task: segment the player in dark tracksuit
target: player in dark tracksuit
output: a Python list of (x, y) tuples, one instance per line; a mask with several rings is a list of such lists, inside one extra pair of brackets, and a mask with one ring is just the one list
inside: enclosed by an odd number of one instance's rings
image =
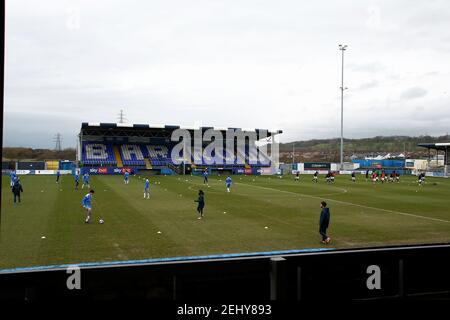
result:
[(74, 180), (75, 178), (75, 189), (78, 190), (80, 176), (79, 175), (77, 171), (75, 174)]
[(58, 170), (56, 174), (56, 183), (59, 183), (60, 175), (60, 171)]
[(326, 244), (330, 243), (331, 239), (328, 235), (327, 237), (326, 231), (329, 226), (330, 216), (330, 212), (325, 201), (321, 201), (321, 209), (322, 209), (320, 217), (319, 230), (320, 235), (321, 233), (322, 239), (321, 243)]
[(313, 176), (313, 180), (312, 181), (316, 183), (318, 183), (318, 171), (315, 171), (314, 175)]
[(203, 211), (205, 204), (204, 197), (204, 193), (201, 189), (198, 194), (198, 199), (193, 201), (198, 202), (198, 205), (197, 210), (200, 216), (199, 215), (198, 219), (202, 219), (203, 217)]
[(16, 199), (18, 199), (19, 204), (21, 202), (20, 193), (24, 191), (23, 190), (22, 186), (20, 182), (20, 179), (17, 179), (14, 183), (13, 188), (12, 186), (12, 190), (14, 197), (14, 204), (16, 203)]
[(208, 184), (208, 171), (205, 169), (203, 173), (204, 181), (203, 183), (206, 184)]

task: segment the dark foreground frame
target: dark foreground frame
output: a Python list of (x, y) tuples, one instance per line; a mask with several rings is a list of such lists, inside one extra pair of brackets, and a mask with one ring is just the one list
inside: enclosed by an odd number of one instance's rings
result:
[[(0, 300), (27, 300), (31, 301), (56, 300), (108, 300), (123, 299), (144, 300), (159, 299), (199, 301), (268, 301), (272, 300), (291, 301), (307, 301), (323, 299), (324, 295), (330, 300), (405, 299), (450, 299), (450, 244), (339, 250), (272, 255), (248, 256), (192, 260), (93, 266), (80, 266), (80, 279), (81, 289), (68, 290), (67, 281), (72, 274), (64, 267), (23, 271), (0, 271)], [(374, 269), (379, 268), (379, 289), (375, 288), (370, 289), (366, 283), (376, 283)]]

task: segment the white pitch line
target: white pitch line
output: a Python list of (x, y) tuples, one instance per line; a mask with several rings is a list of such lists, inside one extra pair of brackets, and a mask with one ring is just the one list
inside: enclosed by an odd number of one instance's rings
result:
[(390, 213), (395, 214), (414, 217), (429, 220), (435, 221), (439, 222), (450, 223), (450, 221), (441, 219), (428, 217), (414, 214), (407, 213), (396, 211), (386, 209), (367, 206), (353, 203), (344, 201), (337, 200), (315, 196), (299, 193), (271, 188), (253, 185), (243, 183), (239, 183), (246, 185), (264, 189), (297, 195), (318, 199), (324, 199), (329, 201), (333, 201), (338, 203), (355, 206), (368, 209), (378, 210)]
[(317, 196), (315, 197), (322, 197), (329, 196), (340, 195), (348, 192), (348, 190), (341, 188), (337, 188), (344, 191), (331, 193), (324, 194), (320, 194)]

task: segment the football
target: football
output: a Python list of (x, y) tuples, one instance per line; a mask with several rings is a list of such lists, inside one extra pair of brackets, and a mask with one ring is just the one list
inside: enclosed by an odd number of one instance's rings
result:
[(99, 221), (100, 224), (103, 224), (104, 222), (103, 218), (102, 220), (101, 218)]

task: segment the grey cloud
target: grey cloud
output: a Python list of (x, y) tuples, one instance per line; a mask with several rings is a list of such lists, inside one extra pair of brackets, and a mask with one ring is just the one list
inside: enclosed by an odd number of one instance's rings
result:
[(3, 146), (8, 147), (18, 147), (53, 148), (55, 145), (53, 141), (56, 133), (60, 133), (63, 139), (62, 144), (62, 148), (74, 148), (76, 144), (76, 136), (79, 132), (81, 127), (81, 122), (76, 119), (72, 119), (66, 116), (58, 116), (45, 114), (8, 112), (4, 114), (4, 137)]
[[(82, 121), (112, 122), (121, 108), (131, 122), (191, 125), (199, 121), (208, 126), (256, 127), (281, 129), (292, 138), (320, 138), (339, 135), (339, 111), (340, 53), (336, 45), (344, 42), (349, 45), (345, 62), (345, 85), (350, 88), (345, 97), (345, 128), (347, 134), (357, 136), (377, 135), (395, 130), (408, 134), (422, 134), (424, 129), (419, 115), (412, 114), (408, 121), (397, 121), (395, 126), (387, 122), (372, 122), (372, 115), (362, 113), (373, 105), (378, 105), (372, 112), (378, 115), (391, 114), (394, 109), (401, 114), (410, 114), (412, 102), (426, 105), (428, 114), (439, 114), (442, 119), (450, 112), (441, 106), (448, 105), (448, 95), (443, 95), (450, 80), (450, 58), (446, 39), (450, 39), (450, 19), (444, 19), (450, 7), (443, 1), (379, 1), (374, 8), (363, 2), (346, 0), (339, 4), (332, 1), (316, 2), (250, 0), (234, 5), (227, 1), (209, 1), (191, 2), (172, 0), (167, 2), (129, 1), (46, 0), (35, 6), (35, 0), (7, 1), (5, 71), (5, 145), (52, 146), (52, 136), (61, 131), (66, 147), (78, 132)], [(434, 26), (433, 14), (438, 14), (439, 26)], [(432, 129), (443, 130), (445, 124), (440, 122)], [(385, 31), (398, 24), (395, 33)], [(414, 88), (416, 82), (429, 90)]]
[(376, 73), (380, 72), (386, 69), (387, 68), (380, 63), (381, 62), (375, 61), (373, 62), (359, 63), (354, 63), (349, 65), (349, 69), (355, 72), (359, 72)]
[(357, 87), (357, 89), (362, 90), (370, 89), (375, 88), (379, 86), (379, 82), (377, 80), (373, 80), (368, 82), (363, 83)]
[(428, 92), (424, 89), (420, 87), (412, 87), (402, 92), (401, 97), (402, 98), (408, 100), (420, 98), (426, 96)]

